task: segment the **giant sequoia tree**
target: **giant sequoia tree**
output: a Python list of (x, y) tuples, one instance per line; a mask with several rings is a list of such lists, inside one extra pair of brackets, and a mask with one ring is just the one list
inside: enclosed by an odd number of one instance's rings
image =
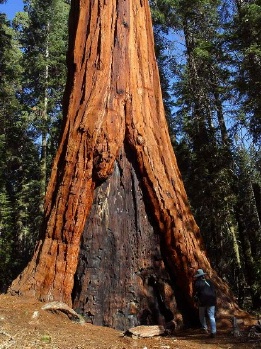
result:
[(228, 289), (212, 269), (204, 251), (199, 231), (191, 213), (169, 137), (163, 106), (158, 72), (155, 58), (151, 19), (147, 0), (103, 1), (73, 0), (71, 5), (68, 62), (68, 77), (64, 100), (64, 124), (59, 147), (54, 162), (45, 202), (45, 216), (42, 235), (38, 243), (32, 260), (24, 271), (13, 283), (10, 289), (12, 293), (32, 295), (44, 301), (59, 300), (72, 305), (95, 323), (123, 329), (139, 323), (157, 323), (171, 320), (178, 310), (182, 313), (184, 321), (188, 321), (186, 315), (189, 311), (192, 323), (196, 318), (196, 313), (191, 295), (192, 291), (192, 277), (198, 267), (205, 268), (219, 287), (221, 304), (220, 310), (237, 308)]

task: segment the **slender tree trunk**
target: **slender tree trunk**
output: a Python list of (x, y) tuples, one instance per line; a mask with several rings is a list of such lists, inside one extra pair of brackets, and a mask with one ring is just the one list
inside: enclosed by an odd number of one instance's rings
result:
[[(68, 62), (69, 73), (65, 95), (65, 117), (62, 137), (54, 163), (45, 201), (45, 221), (42, 238), (39, 242), (32, 260), (24, 271), (13, 283), (10, 289), (12, 293), (32, 295), (44, 301), (59, 300), (80, 308), (91, 317), (96, 316), (96, 322), (122, 328), (129, 324), (117, 318), (113, 320), (113, 312), (107, 311), (104, 318), (99, 320), (99, 312), (112, 302), (114, 289), (116, 293), (114, 311), (127, 308), (129, 312), (133, 304), (143, 311), (148, 307), (142, 305), (142, 295), (146, 296), (146, 282), (154, 291), (154, 302), (157, 297), (153, 274), (164, 276), (168, 273), (167, 278), (188, 309), (194, 309), (192, 297), (192, 282), (195, 271), (199, 266), (207, 271), (219, 287), (223, 306), (227, 309), (235, 310), (236, 306), (226, 284), (221, 281), (212, 269), (203, 249), (199, 230), (191, 213), (168, 133), (162, 101), (158, 71), (155, 58), (151, 18), (147, 0), (105, 1), (73, 0), (70, 16), (70, 36)], [(128, 323), (141, 323), (141, 311), (138, 317)], [(108, 299), (104, 289), (110, 287)], [(166, 298), (170, 308), (171, 295)], [(132, 292), (136, 295), (132, 299), (128, 294)], [(127, 278), (122, 274), (128, 269)], [(149, 304), (149, 294), (145, 303)], [(95, 305), (97, 296), (99, 305)], [(92, 301), (87, 303), (91, 295)]]
[[(258, 264), (260, 260), (260, 249), (259, 249), (261, 238), (261, 227), (254, 194), (252, 184), (247, 177), (244, 182), (245, 185), (241, 200), (238, 203), (238, 210), (239, 231), (241, 239), (244, 258), (245, 270), (245, 278), (247, 283), (250, 287), (250, 291), (252, 300), (252, 305), (254, 309), (259, 309), (261, 305), (260, 290), (260, 279), (258, 271)], [(244, 218), (246, 217), (250, 218), (247, 220)]]
[[(41, 175), (40, 188), (40, 196), (42, 199), (40, 205), (40, 211), (43, 215), (44, 210), (43, 205), (43, 203), (46, 191), (47, 175), (47, 135), (48, 113), (48, 87), (49, 71), (48, 62), (47, 63), (46, 61), (45, 72), (45, 87), (43, 105), (43, 110), (41, 114), (42, 116), (42, 121), (41, 144), (41, 152), (40, 171)], [(49, 57), (49, 40), (47, 40), (47, 43), (45, 57), (47, 61), (48, 61)], [(49, 24), (48, 23), (48, 28), (49, 28)]]

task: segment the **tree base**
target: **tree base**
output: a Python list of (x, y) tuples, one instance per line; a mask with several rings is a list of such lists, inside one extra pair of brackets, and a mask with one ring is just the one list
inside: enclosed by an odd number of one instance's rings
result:
[(95, 190), (94, 201), (91, 212), (87, 220), (81, 243), (81, 249), (73, 294), (73, 305), (74, 309), (84, 315), (86, 319), (96, 325), (108, 326), (122, 330), (126, 330), (131, 327), (143, 325), (163, 324), (172, 320), (177, 312), (175, 299), (169, 275), (165, 268), (162, 254), (160, 237), (154, 224), (148, 207), (145, 207), (143, 194), (139, 179), (132, 164), (123, 150), (116, 162), (113, 174)]

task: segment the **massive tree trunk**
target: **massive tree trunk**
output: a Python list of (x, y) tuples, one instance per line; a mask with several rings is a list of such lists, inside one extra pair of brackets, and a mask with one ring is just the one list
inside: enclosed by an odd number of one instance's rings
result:
[(39, 242), (32, 260), (24, 271), (13, 283), (10, 289), (12, 293), (32, 295), (44, 301), (57, 300), (72, 304), (95, 323), (124, 329), (130, 325), (142, 323), (155, 323), (170, 320), (176, 309), (174, 298), (185, 319), (188, 309), (195, 310), (191, 296), (193, 275), (198, 267), (205, 268), (219, 286), (223, 308), (235, 310), (236, 306), (228, 289), (212, 269), (203, 249), (199, 230), (192, 216), (169, 137), (163, 106), (158, 72), (155, 58), (151, 18), (147, 0), (103, 1), (73, 0), (70, 16), (70, 39), (68, 59), (69, 74), (65, 94), (64, 110), (65, 114), (63, 131), (59, 148), (54, 162), (45, 202), (45, 221), (42, 238)]

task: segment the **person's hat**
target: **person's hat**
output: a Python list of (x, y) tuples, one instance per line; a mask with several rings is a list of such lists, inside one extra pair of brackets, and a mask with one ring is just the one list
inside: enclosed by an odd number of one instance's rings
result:
[(198, 277), (206, 275), (206, 274), (202, 269), (198, 269), (195, 275), (194, 274), (194, 278), (198, 278)]

